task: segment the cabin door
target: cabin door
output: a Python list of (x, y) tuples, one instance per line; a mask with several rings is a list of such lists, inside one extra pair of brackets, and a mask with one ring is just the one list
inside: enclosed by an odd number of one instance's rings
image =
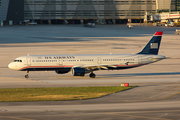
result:
[(101, 58), (99, 56), (97, 59), (97, 64), (101, 64), (102, 62)]
[(27, 58), (27, 66), (31, 66), (31, 57), (27, 57), (26, 60)]
[(63, 59), (59, 59), (59, 65), (63, 65)]
[(140, 56), (138, 56), (138, 64), (142, 64), (142, 57)]

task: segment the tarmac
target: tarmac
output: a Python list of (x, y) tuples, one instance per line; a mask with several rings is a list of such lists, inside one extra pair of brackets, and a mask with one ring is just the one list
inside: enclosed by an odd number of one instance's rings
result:
[[(107, 86), (119, 86), (123, 83), (130, 83), (128, 84), (139, 87), (95, 99), (86, 100), (70, 101), (26, 102), (0, 102), (0, 119), (7, 120), (21, 119), (26, 120), (37, 120), (60, 119), (88, 119), (101, 119), (105, 120), (114, 119), (130, 119), (135, 120), (144, 119), (149, 120), (153, 119), (172, 120), (178, 120), (180, 116), (180, 45), (180, 36), (175, 34), (175, 30), (179, 28), (171, 27), (170, 28), (164, 27), (142, 26), (135, 26), (131, 29), (128, 29), (126, 25), (97, 25), (96, 28), (87, 28), (80, 25), (39, 25), (35, 26), (5, 26), (0, 28), (0, 88), (16, 88), (39, 87), (62, 87)], [(21, 71), (13, 71), (6, 66), (17, 57), (26, 55), (57, 54), (126, 54), (137, 53), (142, 50), (145, 45), (156, 31), (163, 31), (163, 35), (159, 55), (163, 55), (167, 57), (167, 59), (151, 64), (131, 69), (115, 71), (98, 71), (94, 73), (98, 76), (95, 79), (89, 78), (88, 74), (83, 77), (75, 77), (71, 75), (71, 73), (60, 75), (62, 74), (57, 74), (53, 71), (31, 72), (28, 79), (24, 78), (25, 72)]]

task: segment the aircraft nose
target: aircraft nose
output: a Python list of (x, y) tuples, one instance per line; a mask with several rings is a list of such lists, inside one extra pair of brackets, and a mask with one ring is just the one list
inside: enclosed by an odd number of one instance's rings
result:
[(17, 65), (15, 65), (12, 61), (8, 66), (8, 68), (15, 70), (17, 70)]
[(8, 68), (12, 69), (13, 67), (13, 63), (10, 63), (8, 66)]

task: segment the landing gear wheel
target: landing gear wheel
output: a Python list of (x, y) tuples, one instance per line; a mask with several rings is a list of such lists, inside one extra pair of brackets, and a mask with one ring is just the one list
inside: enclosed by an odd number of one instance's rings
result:
[(25, 78), (29, 78), (29, 75), (25, 75)]
[(29, 78), (29, 74), (28, 76), (29, 71), (26, 71), (27, 75), (26, 73), (25, 78)]
[(97, 76), (93, 73), (92, 73), (88, 76), (91, 78), (95, 78)]

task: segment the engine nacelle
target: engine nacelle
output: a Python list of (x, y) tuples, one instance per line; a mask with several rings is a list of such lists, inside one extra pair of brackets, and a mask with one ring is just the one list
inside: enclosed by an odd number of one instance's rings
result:
[(67, 69), (64, 69), (60, 70), (56, 70), (55, 72), (58, 74), (64, 74), (69, 72), (71, 70)]
[(86, 72), (86, 69), (84, 68), (72, 68), (72, 75), (75, 76), (84, 76)]

